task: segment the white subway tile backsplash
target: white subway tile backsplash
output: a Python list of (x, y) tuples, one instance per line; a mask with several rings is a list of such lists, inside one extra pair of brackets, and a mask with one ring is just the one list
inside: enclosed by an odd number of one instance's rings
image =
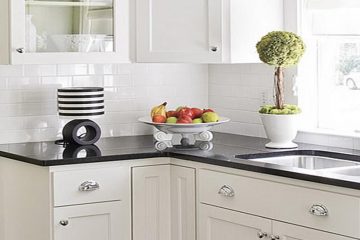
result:
[(77, 87), (100, 87), (104, 86), (104, 81), (103, 76), (93, 76), (88, 75), (84, 76), (73, 76), (73, 79), (72, 86)]
[(107, 87), (111, 87), (126, 86), (130, 86), (132, 85), (132, 81), (131, 76), (130, 74), (123, 74), (119, 75), (105, 75), (104, 78), (104, 86)]
[(127, 136), (134, 135), (132, 129), (132, 125), (130, 124), (111, 124), (109, 125), (102, 125), (102, 136), (105, 137), (110, 137), (123, 136)]
[(13, 104), (1, 104), (0, 118), (1, 117), (10, 117), (21, 116), (22, 114), (22, 104), (20, 103), (15, 103)]
[(67, 121), (60, 119), (57, 114), (57, 105), (56, 100), (58, 87), (105, 86), (105, 105), (106, 113), (104, 117), (95, 120), (102, 126), (103, 137), (133, 135), (140, 135), (152, 133), (152, 128), (138, 122), (138, 118), (149, 114), (150, 108), (167, 100), (172, 108), (182, 105), (195, 105), (201, 107), (207, 107), (208, 101), (208, 65), (182, 64), (64, 64), (60, 65), (26, 65), (8, 66), (0, 65), (0, 136), (7, 136), (0, 139), (0, 143), (7, 143), (54, 140), (61, 137), (61, 130)]
[(69, 76), (74, 75), (87, 75), (88, 73), (88, 65), (86, 64), (64, 64), (60, 65), (57, 65), (57, 75), (61, 75), (59, 76), (65, 75)]
[(32, 116), (22, 117), (23, 123), (24, 121), (24, 129), (37, 129), (54, 128), (58, 128), (61, 126), (59, 121), (59, 117), (56, 115), (45, 115), (43, 116)]
[(154, 129), (153, 128), (152, 126), (147, 125), (140, 123), (134, 123), (132, 124), (133, 130), (133, 134), (136, 135), (148, 135), (153, 134)]
[(43, 76), (45, 77), (41, 77), (41, 84), (46, 88), (53, 88), (70, 87), (72, 86), (72, 76)]
[(6, 88), (7, 86), (7, 77), (0, 77), (0, 89)]
[(23, 66), (21, 65), (0, 65), (0, 76), (7, 76), (5, 77), (14, 76), (23, 76)]
[(57, 69), (56, 65), (24, 65), (24, 76), (56, 76), (57, 74)]
[(7, 88), (10, 89), (22, 89), (35, 88), (39, 88), (41, 85), (41, 79), (42, 78), (33, 76), (34, 77), (19, 77), (11, 76), (13, 77), (9, 77), (7, 81)]
[(1, 117), (0, 120), (0, 131), (5, 130), (10, 130), (23, 129), (24, 125), (24, 118), (20, 117)]
[[(212, 107), (222, 115), (232, 118), (232, 122), (216, 127), (215, 131), (254, 136), (265, 137), (265, 132), (257, 112), (260, 105), (272, 102), (273, 88), (273, 68), (262, 64), (236, 64), (214, 65), (186, 64), (63, 64), (61, 65), (18, 65), (10, 66), (0, 65), (0, 135), (5, 137), (0, 138), (0, 143), (14, 143), (18, 142), (54, 140), (61, 137), (61, 129), (67, 121), (58, 118), (56, 100), (57, 88), (63, 87), (88, 86), (103, 86), (105, 90), (105, 102), (106, 113), (104, 117), (94, 120), (99, 123), (102, 129), (103, 137), (153, 134), (153, 128), (149, 126), (138, 122), (138, 118), (147, 115), (152, 107), (167, 100), (169, 109), (174, 109), (180, 106), (191, 106), (203, 108)], [(297, 137), (297, 141), (340, 147), (360, 149), (360, 138), (349, 138), (316, 134), (300, 133)]]
[(54, 101), (55, 98), (56, 100), (57, 92), (55, 88), (45, 88), (47, 89), (40, 88), (42, 89), (38, 89), (24, 90), (22, 94), (24, 103), (45, 103), (49, 101)]
[(214, 109), (222, 115), (231, 118), (231, 123), (225, 124), (216, 128), (217, 131), (246, 135), (264, 137), (265, 133), (258, 112), (259, 107), (270, 100), (273, 94), (272, 81), (273, 69), (263, 64), (234, 64), (228, 65), (209, 65), (209, 107)]
[[(0, 104), (13, 103), (21, 103), (23, 99), (22, 96), (22, 91), (18, 90), (13, 90), (11, 91), (3, 89), (1, 90), (0, 91)], [(2, 108), (5, 106), (1, 106)]]

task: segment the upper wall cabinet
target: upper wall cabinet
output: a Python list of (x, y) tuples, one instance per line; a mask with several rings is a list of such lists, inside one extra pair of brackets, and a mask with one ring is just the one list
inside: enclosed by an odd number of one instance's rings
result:
[(272, 30), (283, 30), (283, 0), (195, 0), (136, 0), (137, 62), (178, 62), (201, 63), (248, 63), (259, 62), (255, 47), (261, 36)]
[(130, 58), (130, 36), (129, 29), (130, 8), (129, 4), (131, 0), (4, 0), (0, 5), (3, 11), (7, 11), (6, 16), (0, 17), (0, 21), (1, 29), (6, 29), (8, 34), (3, 33), (0, 42), (5, 44), (1, 46), (2, 57), (0, 59), (2, 64), (53, 63), (129, 62)]

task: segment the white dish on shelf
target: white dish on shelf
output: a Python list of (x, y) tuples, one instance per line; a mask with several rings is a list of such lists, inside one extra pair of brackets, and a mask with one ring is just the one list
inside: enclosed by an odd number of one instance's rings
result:
[(225, 123), (230, 121), (230, 119), (225, 117), (220, 117), (220, 119), (218, 122), (202, 123), (192, 124), (188, 124), (156, 123), (152, 122), (151, 118), (149, 117), (143, 117), (138, 119), (139, 121), (149, 125), (151, 125), (158, 129), (160, 131), (169, 134), (197, 134), (208, 131), (214, 126)]
[(80, 1), (76, 2), (65, 0), (54, 1), (44, 0), (26, 0), (25, 3), (26, 5), (39, 6), (48, 6), (55, 7), (53, 6), (72, 7), (90, 7), (88, 6), (95, 7), (112, 7), (113, 3), (112, 0), (100, 0), (84, 1)]
[(96, 34), (54, 34), (56, 35), (51, 35), (50, 38), (53, 42), (57, 49), (57, 51), (64, 52), (102, 52), (104, 47), (101, 45), (103, 45), (106, 38), (106, 35)]

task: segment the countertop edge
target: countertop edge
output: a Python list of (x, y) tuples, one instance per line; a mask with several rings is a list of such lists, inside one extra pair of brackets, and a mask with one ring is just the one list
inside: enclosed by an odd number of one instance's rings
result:
[(237, 162), (220, 160), (215, 158), (198, 156), (173, 152), (166, 152), (136, 153), (106, 156), (96, 157), (89, 157), (78, 159), (71, 159), (73, 158), (58, 160), (40, 160), (15, 154), (0, 151), (0, 156), (14, 160), (31, 164), (43, 167), (48, 167), (55, 166), (76, 164), (117, 161), (161, 157), (173, 157), (181, 160), (185, 160), (225, 167), (247, 171), (294, 179), (317, 183), (360, 190), (360, 183), (344, 180), (313, 175), (291, 171), (287, 171), (282, 169), (277, 169)]

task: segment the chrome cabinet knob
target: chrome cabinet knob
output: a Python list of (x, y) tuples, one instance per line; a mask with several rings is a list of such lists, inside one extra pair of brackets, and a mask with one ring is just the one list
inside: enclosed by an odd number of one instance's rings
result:
[(82, 183), (79, 187), (79, 191), (84, 192), (94, 191), (99, 189), (100, 187), (100, 185), (96, 182), (92, 180), (88, 180), (90, 181), (86, 181)]
[(219, 189), (218, 194), (222, 195), (226, 197), (233, 197), (235, 196), (235, 192), (234, 192), (233, 188), (227, 185), (224, 185)]
[(218, 47), (214, 46), (211, 46), (210, 49), (211, 51), (216, 52), (218, 51)]
[(279, 240), (280, 238), (280, 236), (276, 235), (271, 235), (270, 238), (272, 240)]
[(68, 220), (61, 220), (59, 223), (61, 224), (59, 225), (66, 226), (70, 223), (69, 222)]
[(259, 231), (257, 234), (258, 238), (263, 239), (261, 238), (265, 238), (269, 235), (265, 232)]
[(314, 215), (317, 216), (327, 216), (329, 212), (328, 212), (327, 208), (323, 205), (319, 204), (315, 204), (311, 206), (309, 212)]
[(18, 48), (15, 50), (19, 53), (24, 53), (25, 51), (25, 49), (23, 48)]

